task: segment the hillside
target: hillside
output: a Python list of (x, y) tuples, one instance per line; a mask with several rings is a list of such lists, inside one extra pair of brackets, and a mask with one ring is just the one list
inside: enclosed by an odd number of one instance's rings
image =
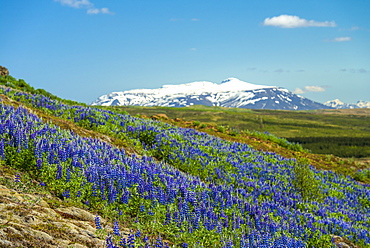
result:
[[(25, 222), (23, 205), (32, 204), (30, 209), (43, 207), (48, 211), (58, 213), (40, 226), (41, 235), (62, 239), (68, 232), (64, 228), (58, 229), (58, 234), (48, 233), (47, 228), (54, 230), (60, 217), (72, 219), (63, 225), (69, 226), (77, 218), (79, 226), (70, 241), (60, 241), (59, 247), (67, 247), (61, 243), (81, 247), (97, 247), (99, 242), (91, 244), (96, 239), (105, 240), (105, 247), (214, 247), (344, 247), (370, 247), (370, 189), (365, 183), (370, 179), (369, 170), (354, 171), (361, 168), (348, 168), (348, 174), (356, 175), (361, 184), (350, 177), (314, 168), (307, 164), (306, 152), (302, 148), (271, 135), (260, 135), (256, 143), (264, 143), (265, 150), (256, 149), (243, 142), (231, 141), (233, 135), (226, 129), (219, 128), (218, 132), (226, 135), (224, 139), (190, 128), (183, 128), (162, 121), (130, 116), (120, 109), (102, 109), (79, 105), (60, 99), (53, 99), (41, 94), (4, 87), (0, 89), (1, 98), (0, 117), (0, 147), (2, 192), (7, 192), (7, 201), (1, 203), (7, 210), (7, 221), (0, 222), (0, 234), (16, 228), (21, 233), (33, 224)], [(41, 237), (21, 235), (23, 244), (35, 243)], [(327, 158), (333, 167), (345, 167), (341, 159)], [(291, 149), (290, 158), (268, 150), (269, 148), (287, 152)], [(89, 242), (81, 242), (84, 222)], [(18, 86), (19, 80), (5, 78), (6, 83)], [(86, 213), (85, 218), (74, 213)], [(76, 210), (66, 212), (66, 208)], [(11, 198), (12, 193), (18, 200)], [(352, 166), (361, 166), (353, 162)]]
[(295, 143), (299, 143), (305, 148), (310, 150), (314, 153), (323, 154), (333, 154), (337, 156), (351, 158), (370, 158), (370, 109), (350, 109), (299, 111), (263, 110), (199, 106), (192, 106), (184, 108), (149, 107), (129, 106), (114, 107), (123, 110), (133, 115), (141, 115), (150, 116), (158, 114), (164, 114), (172, 119), (179, 118), (185, 121), (195, 122), (199, 122), (205, 125), (231, 127), (240, 131), (245, 130), (262, 132), (267, 132)]
[(348, 109), (365, 108), (370, 108), (370, 102), (366, 101), (358, 101), (355, 103), (345, 103), (339, 100), (340, 99), (336, 99), (334, 100), (328, 101), (323, 104), (332, 108), (339, 109)]
[(25, 173), (18, 172), (12, 168), (1, 164), (0, 169), (0, 247), (58, 247), (105, 247), (104, 236), (97, 234), (94, 222), (95, 216), (94, 214), (52, 195), (45, 187)]

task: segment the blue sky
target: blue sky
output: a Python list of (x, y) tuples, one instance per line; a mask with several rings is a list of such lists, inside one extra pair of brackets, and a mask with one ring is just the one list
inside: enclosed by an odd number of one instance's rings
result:
[(61, 97), (87, 103), (106, 93), (139, 88), (156, 88), (166, 84), (178, 84), (196, 81), (209, 81), (218, 83), (227, 78), (234, 77), (250, 83), (280, 86), (314, 100), (321, 102), (338, 98), (344, 102), (351, 103), (360, 100), (370, 101), (370, 0), (312, 0), (308, 1), (250, 0), (156, 0), (0, 0), (0, 65), (8, 68), (13, 77), (22, 78), (36, 88), (42, 88)]

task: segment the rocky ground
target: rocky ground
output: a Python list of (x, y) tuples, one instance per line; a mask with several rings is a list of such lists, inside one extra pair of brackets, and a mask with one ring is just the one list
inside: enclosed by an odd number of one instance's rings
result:
[[(37, 248), (50, 247), (66, 247), (70, 248), (97, 247), (105, 247), (105, 235), (98, 235), (95, 226), (95, 215), (83, 209), (72, 206), (67, 206), (58, 198), (51, 195), (38, 192), (34, 189), (29, 188), (34, 184), (29, 178), (25, 178), (26, 182), (16, 182), (13, 175), (9, 174), (10, 168), (0, 166), (0, 247), (33, 247)], [(102, 218), (101, 222), (104, 226), (105, 222)]]
[[(0, 161), (0, 248), (60, 248), (79, 248), (88, 247), (101, 248), (106, 247), (105, 239), (107, 236), (107, 232), (112, 232), (112, 228), (106, 223), (112, 223), (101, 218), (101, 223), (104, 230), (97, 231), (95, 225), (95, 220), (96, 214), (56, 197), (38, 182), (32, 179), (28, 174), (17, 171), (8, 166), (4, 165), (4, 161)], [(332, 238), (336, 247), (345, 248), (360, 248), (345, 238), (333, 235)], [(121, 228), (121, 234), (126, 237), (130, 234), (128, 229)]]
[[(95, 214), (81, 208), (70, 206), (65, 202), (49, 193), (43, 192), (42, 186), (36, 186), (38, 183), (29, 178), (24, 174), (18, 174), (12, 169), (0, 164), (0, 248), (17, 248), (21, 247), (34, 248), (83, 248), (87, 247), (102, 248), (106, 247), (105, 237), (106, 237), (106, 230), (111, 232), (112, 228), (107, 225), (107, 221), (101, 218), (101, 223), (105, 231), (101, 233), (97, 232), (95, 225)], [(335, 247), (348, 248), (360, 248), (344, 238), (332, 235)], [(122, 235), (127, 236), (130, 230), (123, 229)]]
[(4, 77), (9, 75), (9, 72), (7, 68), (2, 66), (0, 66), (0, 76), (4, 76)]

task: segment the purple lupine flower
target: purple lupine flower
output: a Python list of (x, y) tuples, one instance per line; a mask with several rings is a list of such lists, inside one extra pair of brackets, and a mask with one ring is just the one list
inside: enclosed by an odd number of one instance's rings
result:
[(166, 214), (166, 216), (164, 224), (167, 225), (171, 223), (171, 215), (170, 211), (167, 211)]
[(101, 222), (100, 223), (100, 218), (97, 214), (95, 218), (95, 223), (96, 229), (102, 229)]
[(22, 182), (21, 181), (21, 176), (18, 174), (16, 174), (14, 180), (16, 183)]
[(61, 179), (63, 174), (62, 169), (62, 167), (59, 163), (57, 166), (56, 179)]
[(140, 238), (141, 236), (141, 231), (139, 230), (135, 233), (135, 237), (136, 237)]
[(127, 248), (127, 242), (126, 238), (123, 237), (125, 236), (122, 236), (119, 243), (120, 246), (125, 248), (126, 246)]
[[(354, 241), (370, 235), (368, 230), (363, 231), (354, 224), (369, 217), (365, 211), (359, 207), (358, 199), (366, 199), (369, 190), (363, 191), (365, 187), (360, 188), (351, 181), (326, 172), (321, 173), (325, 187), (331, 188), (335, 182), (334, 189), (346, 196), (341, 199), (334, 197), (325, 198), (326, 213), (309, 212), (315, 217), (308, 217), (295, 209), (300, 199), (291, 184), (289, 175), (294, 161), (285, 159), (275, 154), (271, 153), (253, 151), (246, 145), (235, 143), (229, 143), (192, 130), (174, 128), (152, 122), (143, 121), (130, 117), (123, 117), (116, 115), (112, 118), (108, 118), (108, 112), (80, 107), (73, 107), (77, 112), (76, 119), (87, 119), (91, 124), (102, 125), (109, 119), (113, 125), (115, 119), (120, 126), (132, 126), (132, 133), (130, 137), (139, 136), (144, 131), (152, 131), (157, 134), (153, 143), (158, 150), (169, 146), (171, 151), (165, 151), (169, 163), (176, 158), (179, 163), (192, 164), (206, 170), (213, 171), (213, 164), (220, 168), (212, 175), (205, 175), (210, 180), (214, 180), (215, 187), (199, 183), (198, 179), (185, 178), (179, 171), (165, 172), (164, 168), (149, 170), (157, 174), (163, 185), (163, 196), (159, 198), (162, 203), (174, 202), (189, 203), (189, 214), (184, 215), (181, 208), (174, 211), (174, 215), (179, 210), (182, 216), (194, 225), (194, 215), (199, 216), (201, 221), (212, 230), (218, 225), (224, 224), (216, 214), (208, 216), (207, 212), (227, 210), (233, 205), (242, 206), (236, 212), (237, 216), (243, 216), (239, 222), (250, 227), (257, 226), (263, 231), (272, 234), (278, 232), (289, 233), (289, 237), (303, 238), (304, 230), (316, 231), (315, 226), (319, 226), (322, 233), (336, 232)], [(148, 167), (144, 167), (142, 163), (156, 165), (144, 157), (140, 162), (138, 157), (131, 157), (132, 161), (125, 160), (124, 155), (115, 155), (109, 154), (109, 158), (99, 158), (107, 155), (113, 149), (94, 140), (89, 140), (89, 146), (84, 146), (73, 154), (81, 158), (78, 163), (87, 171), (89, 166), (94, 164), (100, 168), (99, 172), (91, 175), (103, 175), (87, 177), (87, 181), (103, 187), (103, 194), (108, 196), (112, 190), (107, 183), (107, 178), (113, 179), (118, 186), (117, 191), (118, 195), (136, 183), (141, 183), (150, 177), (142, 176)], [(62, 144), (58, 144), (64, 139), (52, 140), (44, 139), (41, 135), (59, 135), (59, 131), (47, 125), (41, 130), (34, 132), (29, 127), (19, 126), (15, 123), (31, 125), (31, 121), (25, 122), (19, 115), (29, 114), (20, 108), (8, 124), (3, 123), (2, 132), (10, 129), (8, 133), (13, 137), (7, 144), (11, 145), (13, 141), (23, 144), (23, 133), (15, 130), (20, 127), (33, 134), (32, 139), (36, 140), (40, 136), (42, 153), (49, 154), (48, 161), (52, 164), (64, 159), (59, 150), (64, 149), (70, 156), (70, 151)], [(209, 193), (209, 199), (199, 213), (191, 198), (186, 196), (186, 192), (194, 192), (197, 187), (202, 188)], [(51, 110), (59, 116), (63, 113), (62, 105), (45, 97), (36, 96), (37, 100), (33, 97), (32, 101), (38, 105)], [(119, 176), (109, 163), (114, 160), (119, 161), (129, 168), (127, 175), (119, 182)], [(277, 217), (281, 217), (281, 222), (276, 224), (279, 229), (269, 227), (270, 219), (265, 217), (267, 213), (273, 213)], [(147, 193), (148, 200), (154, 200), (152, 181), (148, 182), (150, 190), (140, 189), (143, 194)], [(343, 213), (348, 221), (344, 221), (337, 218), (328, 218), (332, 212)], [(164, 173), (169, 173), (170, 177), (182, 179), (172, 181), (171, 187), (167, 187), (169, 182)], [(272, 198), (271, 204), (259, 199), (260, 195)], [(263, 235), (256, 234), (256, 245), (261, 242)], [(224, 166), (235, 169), (238, 173), (228, 173)], [(294, 247), (299, 241), (293, 241), (289, 238), (288, 244)], [(227, 225), (226, 229), (237, 225), (233, 216), (231, 225)], [(185, 200), (177, 200), (176, 196), (180, 191)], [(166, 192), (170, 188), (176, 188), (173, 196)], [(317, 202), (311, 201), (311, 206), (321, 208)], [(30, 98), (17, 93), (21, 100)], [(181, 190), (172, 184), (185, 185)], [(208, 146), (207, 152), (198, 148)], [(232, 188), (228, 186), (231, 182), (235, 182)], [(260, 219), (259, 223), (252, 220), (256, 218)], [(127, 129), (116, 129), (122, 131), (127, 133)], [(0, 118), (1, 122), (10, 118)], [(103, 117), (99, 118), (97, 113), (101, 113)], [(173, 139), (172, 133), (179, 137)], [(258, 206), (259, 211), (251, 206)], [(344, 189), (350, 187), (352, 192)], [(46, 160), (43, 165), (48, 166)], [(365, 242), (370, 243), (368, 237)], [(78, 141), (79, 145), (85, 142)], [(18, 135), (17, 141), (14, 135)], [(108, 166), (103, 169), (104, 164)], [(59, 145), (49, 145), (54, 143)], [(123, 121), (124, 125), (119, 124)]]
[(127, 242), (130, 247), (132, 246), (132, 248), (135, 242), (135, 235), (134, 234), (130, 234), (127, 239)]
[(115, 235), (120, 236), (120, 233), (119, 224), (117, 220), (115, 222), (114, 220), (114, 225), (113, 230)]
[(70, 190), (67, 190), (63, 192), (62, 195), (64, 198), (70, 198)]
[(145, 212), (145, 206), (144, 205), (140, 205), (140, 212)]
[(1, 138), (0, 141), (0, 156), (4, 161), (5, 157), (5, 150), (4, 143), (4, 139)]
[(93, 184), (92, 187), (92, 196), (97, 196), (97, 188), (95, 184)]
[(42, 170), (42, 159), (38, 158), (36, 161), (36, 168), (40, 170), (41, 168)]
[(70, 182), (71, 178), (71, 172), (69, 166), (66, 170), (66, 182)]
[(116, 247), (113, 242), (112, 238), (113, 237), (109, 234), (106, 239), (106, 248), (116, 248)]

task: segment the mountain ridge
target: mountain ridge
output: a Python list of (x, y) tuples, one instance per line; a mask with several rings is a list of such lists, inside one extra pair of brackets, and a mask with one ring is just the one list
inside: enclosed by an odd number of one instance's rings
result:
[(177, 85), (164, 85), (160, 88), (156, 89), (137, 89), (119, 92), (113, 92), (100, 97), (92, 103), (92, 105), (113, 106), (127, 106), (131, 105), (142, 106), (156, 106), (179, 107), (185, 107), (195, 105), (230, 107), (257, 109), (272, 109), (295, 110), (306, 110), (330, 108), (330, 107), (295, 94), (284, 88), (275, 86), (258, 85), (245, 82), (235, 78), (229, 78), (218, 84), (206, 81), (195, 82)]
[(363, 108), (370, 108), (370, 102), (366, 101), (361, 101), (363, 100), (358, 101), (355, 103), (345, 103), (339, 100), (340, 99), (334, 99), (336, 100), (331, 100), (324, 103), (324, 105), (334, 108), (339, 109), (346, 109)]

